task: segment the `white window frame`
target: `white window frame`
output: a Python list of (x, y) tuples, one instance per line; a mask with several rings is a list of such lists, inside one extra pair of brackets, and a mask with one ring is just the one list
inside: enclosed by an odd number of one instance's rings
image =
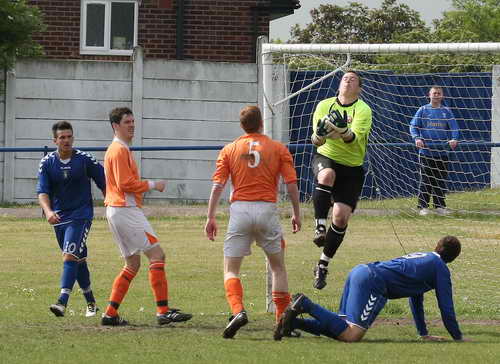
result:
[[(122, 55), (127, 56), (132, 55), (134, 49), (126, 50), (111, 49), (110, 39), (111, 33), (111, 13), (112, 3), (116, 2), (119, 3), (134, 3), (134, 31), (133, 48), (137, 46), (138, 32), (138, 16), (139, 0), (81, 0), (81, 7), (80, 32), (80, 55)], [(105, 5), (104, 39), (104, 46), (100, 47), (86, 46), (87, 6), (89, 4), (100, 4)]]

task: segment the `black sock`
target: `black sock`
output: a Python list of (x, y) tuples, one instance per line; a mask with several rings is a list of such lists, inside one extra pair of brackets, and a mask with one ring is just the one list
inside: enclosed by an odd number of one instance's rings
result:
[[(323, 252), (325, 256), (332, 258), (341, 244), (344, 238), (347, 226), (340, 228), (332, 223), (327, 232)], [(318, 263), (327, 266), (329, 262), (322, 260)]]
[(315, 214), (315, 219), (327, 219), (328, 215), (331, 205), (331, 195), (332, 187), (326, 185), (318, 184), (315, 188), (313, 192), (313, 202)]

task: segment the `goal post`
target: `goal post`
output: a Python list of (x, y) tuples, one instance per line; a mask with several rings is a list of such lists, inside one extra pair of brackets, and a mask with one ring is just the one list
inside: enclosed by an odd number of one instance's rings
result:
[[(361, 199), (368, 202), (380, 202), (384, 212), (402, 219), (390, 234), (414, 231), (418, 234), (418, 227), (427, 222), (415, 217), (416, 198), (418, 182), (417, 152), (409, 133), (409, 123), (418, 107), (426, 104), (428, 88), (436, 83), (444, 87), (446, 104), (453, 112), (462, 130), (464, 137), (457, 152), (452, 153), (450, 180), (448, 184), (450, 206), (454, 214), (448, 218), (466, 222), (462, 229), (456, 233), (472, 240), (467, 229), (473, 230), (476, 237), (471, 244), (478, 244), (486, 236), (500, 236), (498, 225), (483, 217), (492, 211), (500, 211), (496, 196), (500, 194), (500, 150), (500, 67), (499, 63), (500, 42), (480, 43), (361, 44), (273, 44), (261, 37), (258, 46), (259, 103), (263, 112), (265, 134), (288, 145), (294, 157), (298, 174), (302, 201), (310, 201), (313, 179), (309, 162), (314, 149), (309, 140), (312, 127), (311, 118), (316, 104), (324, 98), (334, 96), (342, 73), (351, 68), (360, 72), (363, 79), (362, 99), (372, 107), (374, 118), (365, 164), (366, 179)], [(485, 190), (494, 195), (494, 199), (474, 197), (477, 201), (469, 201), (466, 194)], [(268, 311), (273, 311), (270, 273), (268, 270), (266, 304)], [(453, 57), (459, 55), (466, 61), (481, 58), (481, 63), (447, 64)], [(319, 259), (319, 250), (314, 249), (311, 242), (311, 262)], [(312, 268), (303, 273), (310, 285), (312, 281)], [(444, 223), (435, 230), (446, 234), (448, 227)], [(485, 288), (499, 285), (488, 278), (485, 282)], [(495, 262), (494, 272), (500, 274), (500, 269)], [(314, 223), (303, 220), (303, 227)], [(414, 241), (425, 238), (416, 234)], [(391, 204), (395, 199), (399, 205)], [(405, 224), (413, 229), (404, 228)]]

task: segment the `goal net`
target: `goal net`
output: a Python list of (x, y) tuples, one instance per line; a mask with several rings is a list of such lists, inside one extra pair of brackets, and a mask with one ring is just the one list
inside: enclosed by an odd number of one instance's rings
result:
[[(301, 199), (304, 203), (303, 235), (307, 249), (290, 245), (287, 255), (291, 291), (306, 291), (331, 308), (337, 309), (344, 280), (348, 272), (354, 265), (371, 261), (384, 260), (415, 251), (433, 250), (438, 239), (445, 235), (456, 235), (462, 242), (462, 256), (450, 266), (455, 284), (456, 310), (466, 314), (500, 318), (500, 262), (498, 250), (500, 246), (500, 105), (500, 72), (499, 43), (484, 44), (332, 45), (262, 45), (262, 78), (265, 133), (289, 145), (298, 173)], [(342, 75), (349, 69), (355, 69), (362, 77), (362, 92), (360, 97), (372, 108), (373, 120), (365, 162), (365, 182), (357, 211), (351, 219), (345, 240), (333, 260), (326, 294), (312, 289), (312, 269), (322, 252), (312, 244), (313, 228), (312, 190), (315, 182), (310, 162), (315, 151), (310, 141), (314, 109), (321, 100), (335, 96)], [(417, 208), (417, 199), (421, 177), (419, 170), (418, 151), (410, 134), (410, 122), (420, 106), (429, 104), (428, 94), (430, 86), (442, 86), (445, 98), (443, 104), (451, 110), (458, 124), (460, 134), (458, 147), (452, 151), (447, 143), (436, 143), (435, 148), (445, 151), (449, 158), (446, 202), (449, 214), (440, 216), (432, 207), (432, 190), (430, 214), (421, 217)], [(391, 302), (393, 309), (408, 312), (406, 301), (400, 306)]]

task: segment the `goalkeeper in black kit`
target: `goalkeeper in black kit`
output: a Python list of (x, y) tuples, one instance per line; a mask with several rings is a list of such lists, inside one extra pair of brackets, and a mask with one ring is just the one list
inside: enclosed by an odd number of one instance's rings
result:
[[(313, 200), (315, 215), (315, 230), (314, 243), (319, 247), (323, 247), (323, 251), (314, 271), (314, 288), (321, 289), (325, 287), (329, 264), (343, 240), (347, 229), (349, 219), (356, 207), (364, 181), (364, 172), (363, 165), (370, 130), (372, 123), (372, 112), (369, 106), (358, 97), (361, 92), (362, 80), (356, 71), (348, 71), (342, 77), (338, 91), (338, 96), (323, 100), (317, 105), (312, 119), (314, 132), (311, 139), (314, 145), (318, 147), (312, 163), (316, 183), (313, 193)], [(330, 208), (333, 204), (331, 223), (327, 221)]]

